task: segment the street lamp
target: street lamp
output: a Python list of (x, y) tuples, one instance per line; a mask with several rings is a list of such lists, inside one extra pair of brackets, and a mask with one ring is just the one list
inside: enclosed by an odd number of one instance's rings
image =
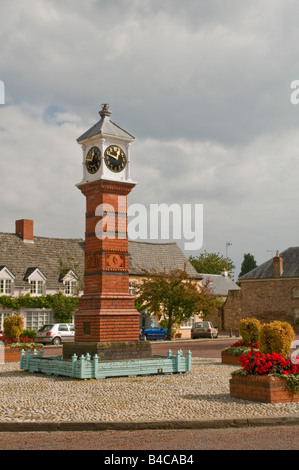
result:
[(227, 242), (226, 245), (226, 259), (228, 259), (228, 247), (233, 245), (232, 244), (231, 242)]

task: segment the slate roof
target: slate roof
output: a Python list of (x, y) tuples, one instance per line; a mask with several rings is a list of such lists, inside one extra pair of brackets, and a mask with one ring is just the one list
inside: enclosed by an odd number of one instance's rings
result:
[(206, 274), (199, 274), (202, 278), (202, 282), (203, 286), (204, 286), (209, 283), (209, 287), (210, 287), (212, 293), (216, 296), (226, 297), (228, 295), (228, 291), (231, 290), (238, 290), (241, 288), (236, 284), (235, 284), (233, 280), (227, 276), (220, 275)]
[[(29, 243), (24, 243), (20, 237), (12, 233), (0, 233), (0, 265), (5, 266), (12, 272), (15, 277), (15, 286), (28, 288), (28, 273), (33, 272), (37, 267), (47, 279), (47, 289), (59, 289), (62, 285), (61, 273), (64, 268), (72, 269), (77, 276), (82, 281), (84, 273), (84, 239), (65, 239), (41, 237), (35, 236), (33, 244)], [(175, 268), (184, 269), (185, 264), (187, 272), (190, 277), (200, 279), (199, 275), (184, 255), (176, 243), (159, 244), (138, 242), (129, 241), (129, 273), (133, 275), (144, 275), (144, 269), (148, 271), (164, 271), (168, 272)]]
[(129, 241), (129, 270), (131, 275), (144, 275), (144, 270), (151, 272), (164, 272), (168, 273), (175, 269), (185, 270), (190, 278), (201, 279), (201, 277), (185, 256), (179, 247), (176, 243), (165, 243), (161, 244), (159, 243), (139, 242)]
[[(284, 278), (295, 277), (299, 277), (299, 247), (290, 247), (279, 254), (283, 261), (283, 272), (280, 277)], [(262, 279), (273, 278), (273, 258), (272, 258), (251, 271), (247, 273), (243, 276), (239, 278), (240, 281), (244, 280), (257, 279)]]
[(89, 129), (85, 132), (78, 138), (77, 137), (77, 142), (80, 142), (88, 138), (98, 135), (106, 135), (116, 137), (120, 137), (131, 141), (135, 139), (135, 137), (126, 131), (110, 120), (109, 115), (112, 113), (103, 111), (99, 113), (101, 115), (101, 119)]
[(59, 280), (59, 275), (63, 266), (70, 265), (79, 277), (83, 278), (84, 262), (84, 241), (79, 239), (64, 239), (40, 237), (34, 237), (34, 244), (28, 243), (24, 243), (22, 239), (15, 234), (9, 233), (0, 233), (0, 264), (6, 266), (15, 276), (15, 287), (28, 287), (28, 275), (38, 268), (47, 279), (47, 289), (57, 289), (62, 286)]

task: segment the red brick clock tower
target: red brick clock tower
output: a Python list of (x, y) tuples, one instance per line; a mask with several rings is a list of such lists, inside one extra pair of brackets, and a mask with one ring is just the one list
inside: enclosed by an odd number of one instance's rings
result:
[(99, 353), (105, 349), (105, 357), (116, 358), (115, 351), (121, 356), (132, 357), (141, 355), (137, 352), (143, 342), (139, 342), (139, 313), (134, 307), (134, 298), (129, 292), (129, 264), (127, 222), (127, 197), (136, 184), (130, 177), (130, 146), (135, 138), (111, 121), (109, 108), (106, 103), (99, 113), (102, 119), (77, 139), (83, 150), (83, 179), (77, 186), (86, 198), (85, 262), (84, 293), (80, 298), (78, 310), (75, 314), (75, 342), (64, 346), (64, 358), (74, 351), (78, 353)]

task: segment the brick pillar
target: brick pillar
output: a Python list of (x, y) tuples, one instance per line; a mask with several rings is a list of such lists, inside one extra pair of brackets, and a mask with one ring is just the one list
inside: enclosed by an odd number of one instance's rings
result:
[(102, 180), (91, 182), (77, 186), (86, 197), (85, 265), (84, 286), (84, 294), (80, 297), (78, 310), (75, 314), (75, 342), (88, 342), (139, 341), (139, 314), (134, 307), (134, 299), (129, 292), (129, 263), (127, 225), (127, 196), (135, 185), (121, 182), (113, 182)]

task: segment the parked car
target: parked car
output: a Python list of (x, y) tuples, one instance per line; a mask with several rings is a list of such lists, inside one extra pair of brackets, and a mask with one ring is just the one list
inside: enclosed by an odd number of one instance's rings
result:
[[(162, 326), (155, 322), (152, 322), (149, 328), (145, 329), (144, 332), (145, 339), (150, 340), (152, 340), (165, 339), (167, 334), (167, 329), (163, 328)], [(142, 331), (141, 329), (140, 335), (142, 338)]]
[(216, 338), (218, 337), (218, 328), (214, 327), (212, 323), (208, 321), (203, 321), (199, 322), (195, 322), (192, 327), (191, 332), (191, 338), (194, 339), (201, 337), (205, 337)]
[(74, 341), (75, 328), (74, 324), (62, 323), (58, 323), (56, 324), (47, 324), (40, 328), (37, 332), (34, 341), (38, 343), (53, 344), (57, 345), (66, 342)]

